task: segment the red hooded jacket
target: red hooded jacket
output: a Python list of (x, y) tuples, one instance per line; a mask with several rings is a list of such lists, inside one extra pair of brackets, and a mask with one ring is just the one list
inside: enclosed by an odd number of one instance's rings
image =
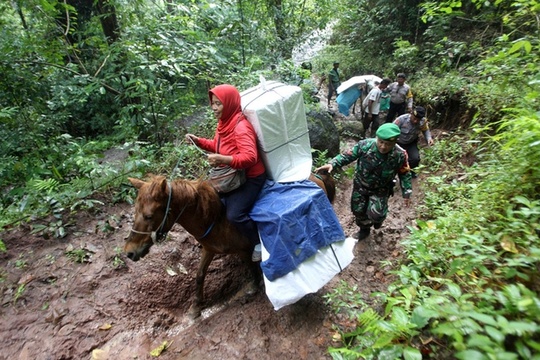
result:
[(213, 94), (220, 100), (223, 105), (223, 111), (215, 133), (214, 139), (209, 139), (199, 138), (198, 145), (204, 150), (225, 155), (231, 155), (233, 159), (230, 166), (236, 169), (246, 169), (246, 177), (255, 177), (265, 172), (265, 167), (260, 156), (257, 144), (257, 135), (252, 125), (245, 117), (242, 112), (241, 105), (241, 99), (239, 91), (232, 85), (223, 84), (215, 87), (209, 91), (210, 102)]

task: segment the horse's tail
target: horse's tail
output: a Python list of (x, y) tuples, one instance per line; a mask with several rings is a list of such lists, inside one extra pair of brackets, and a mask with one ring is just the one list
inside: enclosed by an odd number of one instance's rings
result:
[(324, 170), (320, 170), (314, 175), (318, 178), (323, 182), (326, 192), (328, 198), (331, 204), (334, 200), (335, 199), (336, 189), (335, 181), (331, 174), (327, 172), (329, 171)]

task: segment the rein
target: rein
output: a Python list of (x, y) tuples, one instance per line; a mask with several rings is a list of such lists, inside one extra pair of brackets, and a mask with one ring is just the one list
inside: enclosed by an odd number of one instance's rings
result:
[[(163, 230), (170, 212), (170, 207), (172, 196), (172, 188), (170, 182), (168, 182), (169, 194), (166, 210), (164, 217), (160, 225), (156, 231), (148, 232), (139, 231), (132, 228), (131, 227), (130, 232), (143, 235), (150, 235), (153, 243), (157, 243), (159, 238), (160, 239), (167, 235)], [(201, 238), (206, 237), (212, 230), (216, 222), (212, 222)], [(187, 203), (180, 212), (173, 223), (174, 224), (178, 220), (185, 210), (187, 206)], [(189, 138), (190, 142), (203, 154), (207, 155), (203, 150), (199, 148), (191, 138)], [(178, 162), (173, 172), (174, 173), (178, 164)]]
[[(191, 137), (188, 137), (188, 138), (191, 143), (198, 151), (204, 155), (207, 155), (208, 153), (204, 151), (195, 143)], [(206, 237), (212, 230), (215, 224), (215, 221), (213, 221), (205, 232), (202, 236), (201, 239)], [(237, 123), (237, 125), (240, 120), (240, 116)], [(218, 140), (218, 149), (219, 147), (219, 138)]]

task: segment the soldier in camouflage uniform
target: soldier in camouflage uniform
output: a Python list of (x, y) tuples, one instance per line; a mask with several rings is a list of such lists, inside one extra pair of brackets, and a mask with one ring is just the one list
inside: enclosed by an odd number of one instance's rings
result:
[(316, 169), (331, 172), (334, 167), (342, 167), (356, 160), (356, 165), (351, 202), (351, 208), (356, 219), (356, 223), (360, 228), (358, 235), (359, 240), (366, 238), (370, 233), (371, 225), (376, 229), (380, 228), (387, 215), (388, 209), (388, 198), (393, 193), (394, 181), (396, 174), (399, 176), (402, 193), (406, 206), (410, 206), (410, 197), (412, 193), (411, 175), (406, 151), (396, 144), (401, 131), (397, 125), (390, 123), (386, 123), (379, 127), (376, 133), (376, 139), (372, 138), (359, 141), (352, 149), (337, 156), (328, 164)]

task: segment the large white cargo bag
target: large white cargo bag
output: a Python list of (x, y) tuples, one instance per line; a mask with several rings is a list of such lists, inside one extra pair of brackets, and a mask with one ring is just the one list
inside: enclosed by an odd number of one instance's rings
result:
[(272, 180), (282, 183), (306, 180), (310, 176), (312, 163), (311, 149), (302, 93), (300, 87), (288, 85), (274, 81), (266, 81), (262, 79), (260, 85), (241, 92), (242, 108), (244, 113), (253, 126), (257, 134), (263, 160), (265, 164), (268, 177)]

